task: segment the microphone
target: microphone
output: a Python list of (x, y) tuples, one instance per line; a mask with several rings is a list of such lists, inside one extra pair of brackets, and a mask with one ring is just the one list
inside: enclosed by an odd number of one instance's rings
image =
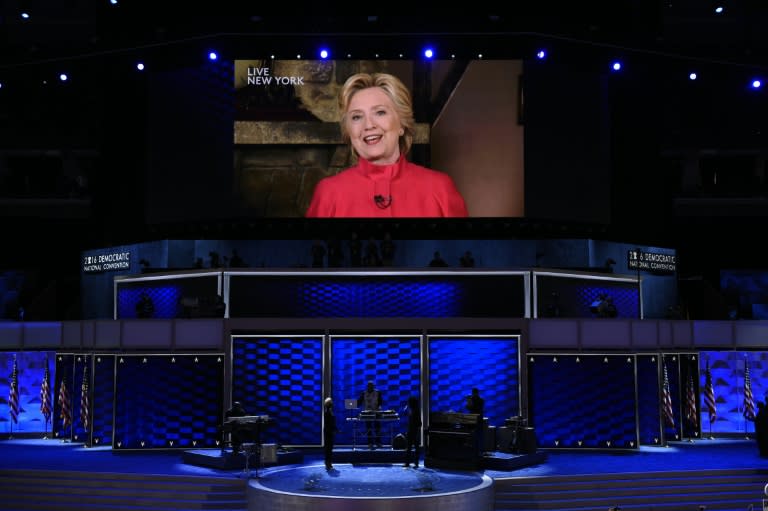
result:
[(386, 197), (382, 195), (378, 194), (373, 197), (375, 203), (377, 207), (381, 209), (385, 209), (391, 206), (392, 200), (392, 196)]

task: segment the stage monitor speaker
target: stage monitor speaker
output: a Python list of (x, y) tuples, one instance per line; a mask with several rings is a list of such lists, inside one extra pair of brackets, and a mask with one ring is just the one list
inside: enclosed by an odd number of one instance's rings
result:
[(482, 448), (484, 452), (492, 452), (496, 450), (496, 426), (488, 426), (484, 431), (483, 448)]
[(507, 427), (505, 426), (496, 428), (496, 438), (495, 438), (497, 450), (501, 452), (511, 453), (515, 451), (516, 433), (517, 428)]
[(517, 437), (517, 452), (521, 454), (535, 454), (537, 450), (537, 440), (534, 428), (532, 427), (525, 427), (521, 428), (518, 428)]

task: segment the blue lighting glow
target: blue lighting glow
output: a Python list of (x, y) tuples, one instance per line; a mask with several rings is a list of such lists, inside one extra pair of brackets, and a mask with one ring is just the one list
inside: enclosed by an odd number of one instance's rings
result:
[(689, 79), (692, 80), (696, 80), (697, 78), (697, 73), (693, 72), (692, 71), (689, 75)]
[(536, 55), (538, 59), (544, 59), (546, 56), (546, 51), (542, 49), (537, 52)]
[(138, 63), (137, 63), (136, 67), (139, 71), (143, 71), (145, 68), (145, 67), (144, 63), (140, 62)]
[(759, 89), (761, 86), (762, 85), (761, 80), (757, 79), (754, 79), (751, 84), (752, 88), (757, 89)]
[(434, 51), (430, 48), (426, 48), (424, 51), (424, 56), (429, 59), (433, 58), (434, 56)]
[(329, 56), (329, 51), (326, 49), (321, 49), (319, 53), (321, 58), (323, 59), (327, 59)]
[(208, 55), (209, 60), (214, 61), (218, 59), (218, 54), (214, 51), (210, 51)]
[(614, 61), (611, 66), (611, 67), (613, 71), (617, 71), (621, 70), (622, 66), (622, 64), (618, 61)]
[(60, 81), (64, 82), (68, 80), (68, 75), (64, 73), (61, 73), (59, 76)]

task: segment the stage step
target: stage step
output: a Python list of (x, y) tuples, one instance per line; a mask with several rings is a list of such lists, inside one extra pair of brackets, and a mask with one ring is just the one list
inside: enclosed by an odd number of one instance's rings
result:
[(44, 510), (71, 511), (161, 511), (199, 511), (204, 510), (227, 511), (243, 511), (247, 509), (246, 483), (248, 479), (126, 473), (70, 472), (42, 470), (0, 470), (0, 493), (3, 497), (0, 508), (9, 511)]
[(702, 509), (724, 511), (744, 511), (752, 507), (762, 509), (763, 490), (768, 478), (768, 470), (743, 469), (739, 470), (719, 470), (606, 474), (536, 477), (495, 478), (495, 511), (530, 511), (547, 510), (570, 511), (604, 511), (613, 508), (629, 511), (696, 511)]

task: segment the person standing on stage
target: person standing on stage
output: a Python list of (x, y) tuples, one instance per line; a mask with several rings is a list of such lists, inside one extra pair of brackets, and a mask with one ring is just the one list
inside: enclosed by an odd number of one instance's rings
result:
[(418, 397), (412, 395), (408, 400), (406, 411), (408, 418), (408, 427), (406, 437), (406, 453), (404, 466), (408, 468), (412, 462), (415, 468), (419, 468), (420, 448), (420, 436), (422, 423)]
[[(242, 444), (251, 440), (252, 440), (252, 436), (244, 427), (234, 427), (231, 432), (231, 440), (233, 453), (236, 454), (240, 451)], [(234, 401), (232, 407), (225, 412), (225, 421), (235, 417), (242, 417), (247, 416), (247, 412), (240, 401)]]
[(329, 471), (333, 470), (332, 461), (332, 455), (335, 442), (335, 436), (338, 430), (335, 415), (333, 411), (333, 403), (332, 398), (329, 397), (324, 400), (324, 427), (323, 431), (324, 441), (324, 458), (326, 470)]
[(466, 401), (466, 408), (468, 413), (477, 414), (483, 417), (484, 413), (484, 400), (479, 394), (478, 388), (473, 388), (470, 395), (467, 396)]
[[(368, 381), (366, 388), (361, 394), (358, 400), (358, 406), (362, 407), (363, 411), (372, 412), (380, 411), (382, 404), (382, 394), (375, 386), (373, 381)], [(381, 440), (381, 423), (377, 420), (370, 420), (366, 422), (366, 429), (368, 440), (369, 448), (373, 450), (374, 444), (378, 447), (382, 447)]]

